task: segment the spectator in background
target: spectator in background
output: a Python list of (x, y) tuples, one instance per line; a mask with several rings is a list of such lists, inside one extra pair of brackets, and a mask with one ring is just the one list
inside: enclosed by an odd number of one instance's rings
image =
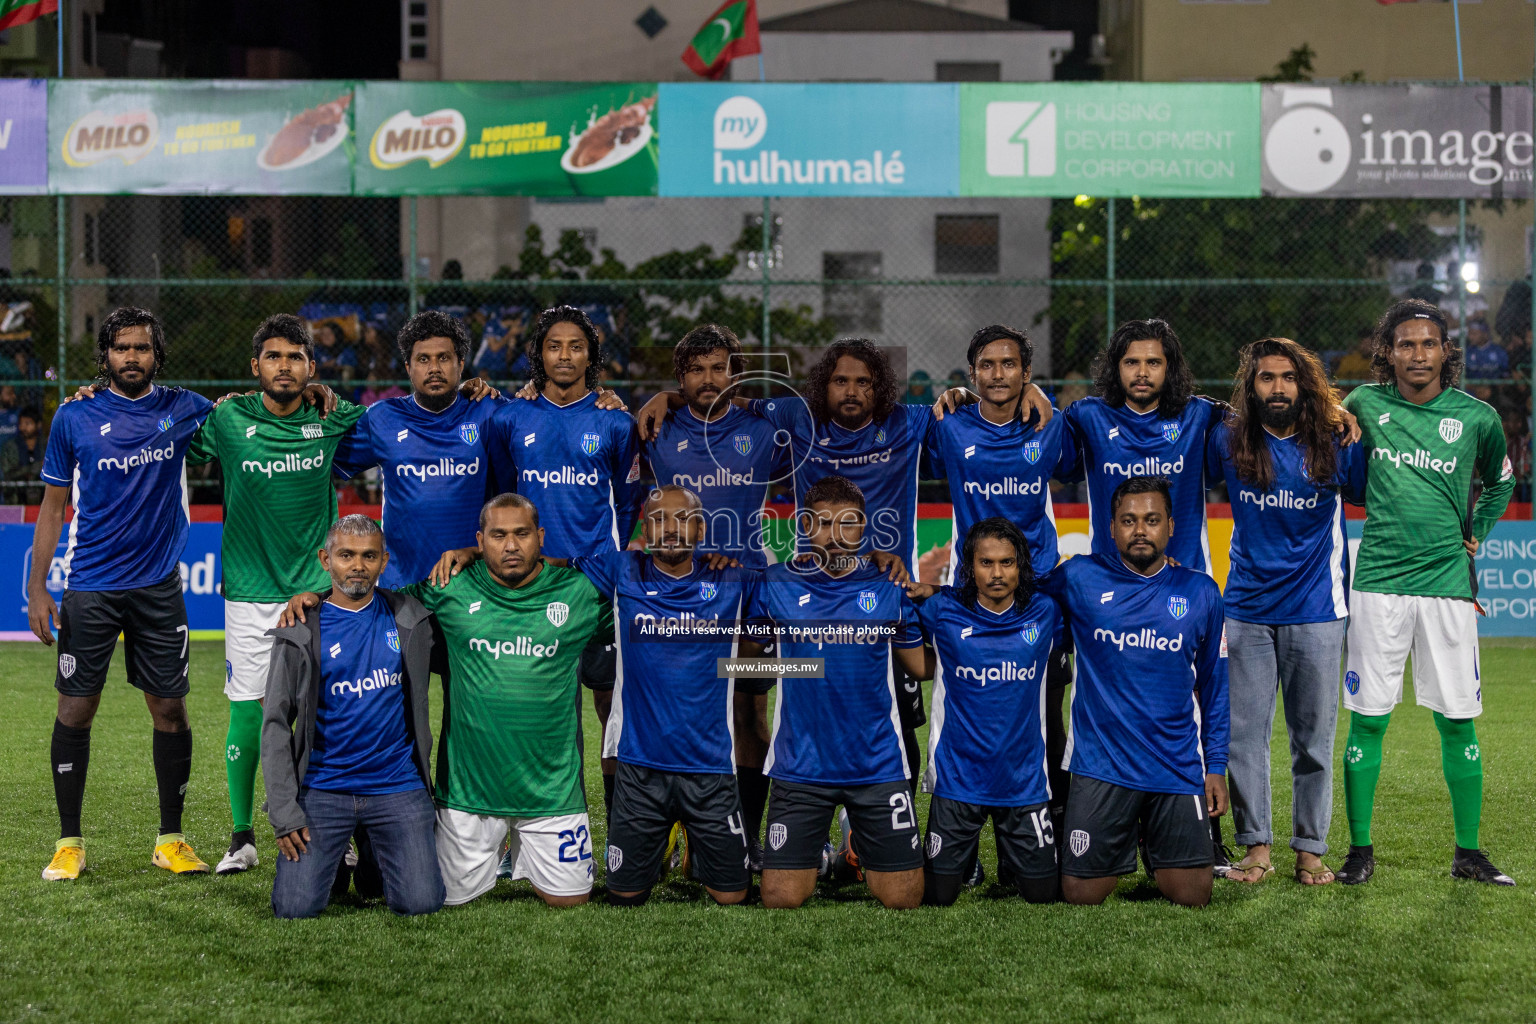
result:
[(1475, 379), (1504, 379), (1510, 376), (1509, 354), (1504, 347), (1495, 343), (1484, 315), (1480, 314), (1468, 319), (1464, 352), (1464, 377)]
[(1372, 328), (1366, 327), (1358, 331), (1356, 348), (1342, 357), (1335, 369), (1335, 379), (1340, 382), (1373, 382), (1374, 378), (1371, 363), (1374, 346), (1374, 332)]
[(521, 310), (509, 309), (486, 321), (481, 345), (473, 360), (472, 366), (476, 374), (493, 382), (524, 379), (527, 375), (527, 361), (522, 349), (522, 335), (524, 327), (524, 318)]
[(19, 400), (16, 388), (9, 384), (0, 386), (0, 445), (16, 435), (18, 430)]
[(441, 275), (442, 284), (434, 287), (428, 291), (425, 297), (425, 305), (429, 308), (458, 307), (453, 313), (467, 319), (476, 303), (474, 297), (462, 283), (464, 275), (461, 262), (456, 259), (449, 259), (443, 264)]
[(960, 388), (969, 388), (970, 382), (969, 376), (966, 370), (962, 368), (958, 368), (953, 370), (948, 376), (947, 383), (947, 389), (952, 390)]
[(0, 445), (0, 477), (10, 483), (31, 481), (37, 483), (36, 487), (6, 488), (3, 501), (7, 504), (41, 504), (43, 492), (40, 476), (46, 444), (42, 428), (42, 415), (36, 408), (28, 407), (18, 412), (16, 433)]
[(333, 320), (326, 320), (315, 326), (312, 333), (315, 344), (314, 348), (318, 379), (322, 381), (333, 381), (350, 382), (355, 375), (357, 366), (356, 354), (347, 343), (345, 334), (340, 324)]
[(1512, 375), (1529, 381), (1532, 367), (1531, 292), (1529, 282), (1518, 281), (1510, 285), (1496, 314), (1494, 327), (1505, 347)]
[(931, 405), (933, 401), (931, 378), (924, 370), (915, 370), (909, 375), (907, 391), (901, 399), (902, 404)]
[(408, 393), (394, 382), (401, 376), (394, 339), (378, 321), (370, 321), (363, 326), (361, 341), (356, 349), (357, 375), (364, 383), (355, 399), (363, 405), (370, 405), (383, 399), (396, 397)]
[(1503, 424), (1506, 435), (1507, 453), (1514, 472), (1516, 486), (1512, 501), (1531, 502), (1532, 438), (1530, 418), (1521, 410), (1511, 410), (1503, 414)]
[(1431, 263), (1427, 261), (1420, 263), (1416, 270), (1416, 281), (1407, 291), (1407, 297), (1422, 299), (1438, 307), (1445, 295), (1436, 286), (1435, 275), (1435, 266)]

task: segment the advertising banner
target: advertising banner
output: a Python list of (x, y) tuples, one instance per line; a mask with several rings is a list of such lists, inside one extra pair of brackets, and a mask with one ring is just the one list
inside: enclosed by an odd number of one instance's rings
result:
[(1397, 85), (1270, 85), (1263, 87), (1263, 190), (1266, 195), (1374, 198), (1528, 198), (1532, 196), (1532, 95), (1530, 87)]
[(960, 86), (961, 194), (973, 196), (1255, 196), (1259, 194), (1259, 86), (1251, 84), (1036, 83), (1005, 84), (969, 83)]
[(656, 83), (428, 83), (366, 82), (358, 86), (356, 191), (363, 195), (460, 194), (555, 196), (655, 195), (657, 188), (659, 138)]
[(667, 140), (661, 151), (661, 194), (665, 196), (948, 196), (958, 194), (958, 86), (951, 84), (865, 84), (701, 83), (660, 85), (661, 105), (666, 114)]
[(50, 80), (48, 92), (48, 171), (50, 192), (72, 194), (148, 193), (153, 194), (350, 194), (351, 84), (346, 82), (150, 81), (104, 80)]
[(41, 194), (47, 192), (47, 82), (40, 79), (2, 79), (0, 83), (0, 194), (14, 195)]

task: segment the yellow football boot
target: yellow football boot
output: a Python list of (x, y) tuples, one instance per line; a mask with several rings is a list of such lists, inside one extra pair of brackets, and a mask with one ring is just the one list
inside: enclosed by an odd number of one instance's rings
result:
[(55, 853), (49, 864), (42, 872), (42, 879), (47, 880), (72, 880), (78, 878), (86, 863), (82, 841), (76, 837), (58, 840)]
[(195, 873), (209, 873), (209, 866), (196, 855), (193, 849), (180, 834), (161, 835), (152, 857), (152, 865), (178, 874)]

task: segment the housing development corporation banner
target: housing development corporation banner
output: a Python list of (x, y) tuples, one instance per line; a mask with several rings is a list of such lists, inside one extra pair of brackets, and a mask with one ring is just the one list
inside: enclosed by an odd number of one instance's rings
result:
[(50, 80), (48, 100), (48, 180), (50, 192), (71, 194), (136, 193), (171, 194), (350, 194), (352, 187), (352, 84), (345, 82), (164, 81), (96, 80)]

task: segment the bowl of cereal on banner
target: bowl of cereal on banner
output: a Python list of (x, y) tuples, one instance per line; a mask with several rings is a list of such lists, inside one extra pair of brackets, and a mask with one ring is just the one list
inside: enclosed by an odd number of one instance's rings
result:
[(574, 191), (579, 194), (596, 195), (647, 194), (654, 192), (658, 166), (655, 131), (651, 121), (657, 98), (653, 95), (597, 116), (595, 108), (585, 128), (572, 127), (568, 147), (561, 158), (561, 167), (568, 173)]
[(315, 162), (337, 148), (349, 133), (345, 117), (351, 98), (349, 91), (336, 99), (305, 110), (292, 118), (268, 140), (257, 159), (258, 166), (267, 171), (287, 171)]

